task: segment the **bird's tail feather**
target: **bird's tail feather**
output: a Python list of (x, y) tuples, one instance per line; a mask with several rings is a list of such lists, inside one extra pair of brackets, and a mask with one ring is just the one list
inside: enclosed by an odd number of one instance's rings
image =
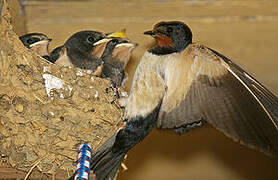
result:
[(121, 163), (125, 156), (126, 152), (119, 151), (115, 152), (112, 151), (112, 148), (115, 141), (116, 135), (112, 137), (103, 144), (93, 155), (92, 165), (91, 169), (96, 175), (97, 180), (113, 180), (116, 175), (118, 169), (121, 164)]

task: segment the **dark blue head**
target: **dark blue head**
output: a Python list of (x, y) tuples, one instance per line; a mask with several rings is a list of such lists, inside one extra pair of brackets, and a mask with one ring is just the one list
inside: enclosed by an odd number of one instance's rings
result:
[(190, 29), (187, 25), (182, 22), (176, 21), (171, 21), (167, 22), (160, 22), (155, 25), (153, 29), (154, 30), (144, 32), (144, 34), (149, 35), (150, 35), (156, 39), (156, 45), (150, 51), (156, 54), (162, 55), (165, 54), (169, 54), (175, 52), (180, 52), (184, 50), (191, 42), (192, 44), (192, 33)]

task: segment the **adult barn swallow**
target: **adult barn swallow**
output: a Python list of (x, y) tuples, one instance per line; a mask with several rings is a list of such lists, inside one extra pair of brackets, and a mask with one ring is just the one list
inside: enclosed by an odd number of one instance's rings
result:
[(105, 49), (108, 40), (104, 38), (105, 36), (103, 33), (95, 31), (81, 31), (74, 34), (66, 41), (64, 45), (54, 49), (51, 53), (50, 58), (53, 63), (64, 66), (77, 67), (83, 69), (89, 69), (95, 72), (102, 63), (100, 59)]
[(49, 38), (45, 35), (41, 33), (30, 33), (20, 36), (19, 39), (21, 40), (25, 47), (34, 51), (39, 55), (43, 57), (44, 58), (49, 61), (49, 53), (48, 49), (49, 47), (49, 43), (52, 39)]
[(113, 179), (121, 162), (128, 151), (130, 149), (147, 136), (154, 126), (163, 129), (174, 129), (177, 133), (181, 133), (199, 125), (205, 121), (234, 140), (249, 147), (254, 148), (266, 153), (274, 155), (278, 155), (278, 98), (269, 91), (261, 84), (232, 61), (214, 50), (196, 43), (192, 43), (192, 34), (190, 29), (186, 24), (176, 21), (171, 22), (161, 22), (155, 25), (153, 30), (143, 33), (152, 36), (156, 41), (156, 45), (144, 54), (136, 70), (130, 93), (125, 109), (125, 120), (121, 129), (98, 149), (93, 156), (92, 169), (96, 175), (98, 180), (102, 180)]
[(132, 43), (126, 39), (118, 38), (115, 38), (111, 39), (107, 44), (105, 50), (102, 56), (103, 65), (102, 70), (101, 77), (110, 79), (114, 85), (119, 86), (124, 86), (124, 85), (128, 78), (126, 73), (125, 70), (126, 65), (128, 62), (130, 58), (132, 51), (136, 48), (137, 44)]

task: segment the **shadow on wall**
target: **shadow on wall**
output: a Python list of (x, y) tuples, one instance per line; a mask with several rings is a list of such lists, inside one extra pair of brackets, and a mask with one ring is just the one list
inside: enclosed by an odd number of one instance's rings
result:
[(11, 14), (12, 18), (11, 22), (14, 28), (14, 30), (19, 36), (27, 33), (27, 28), (26, 24), (27, 20), (25, 10), (21, 0), (11, 0)]

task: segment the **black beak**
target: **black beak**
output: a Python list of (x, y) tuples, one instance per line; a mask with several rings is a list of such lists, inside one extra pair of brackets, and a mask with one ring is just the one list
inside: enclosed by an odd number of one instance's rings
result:
[(50, 38), (48, 38), (49, 43), (51, 41), (53, 40)]
[(142, 34), (148, 35), (151, 35), (152, 36), (156, 34), (155, 31), (151, 30), (152, 31), (147, 31)]

